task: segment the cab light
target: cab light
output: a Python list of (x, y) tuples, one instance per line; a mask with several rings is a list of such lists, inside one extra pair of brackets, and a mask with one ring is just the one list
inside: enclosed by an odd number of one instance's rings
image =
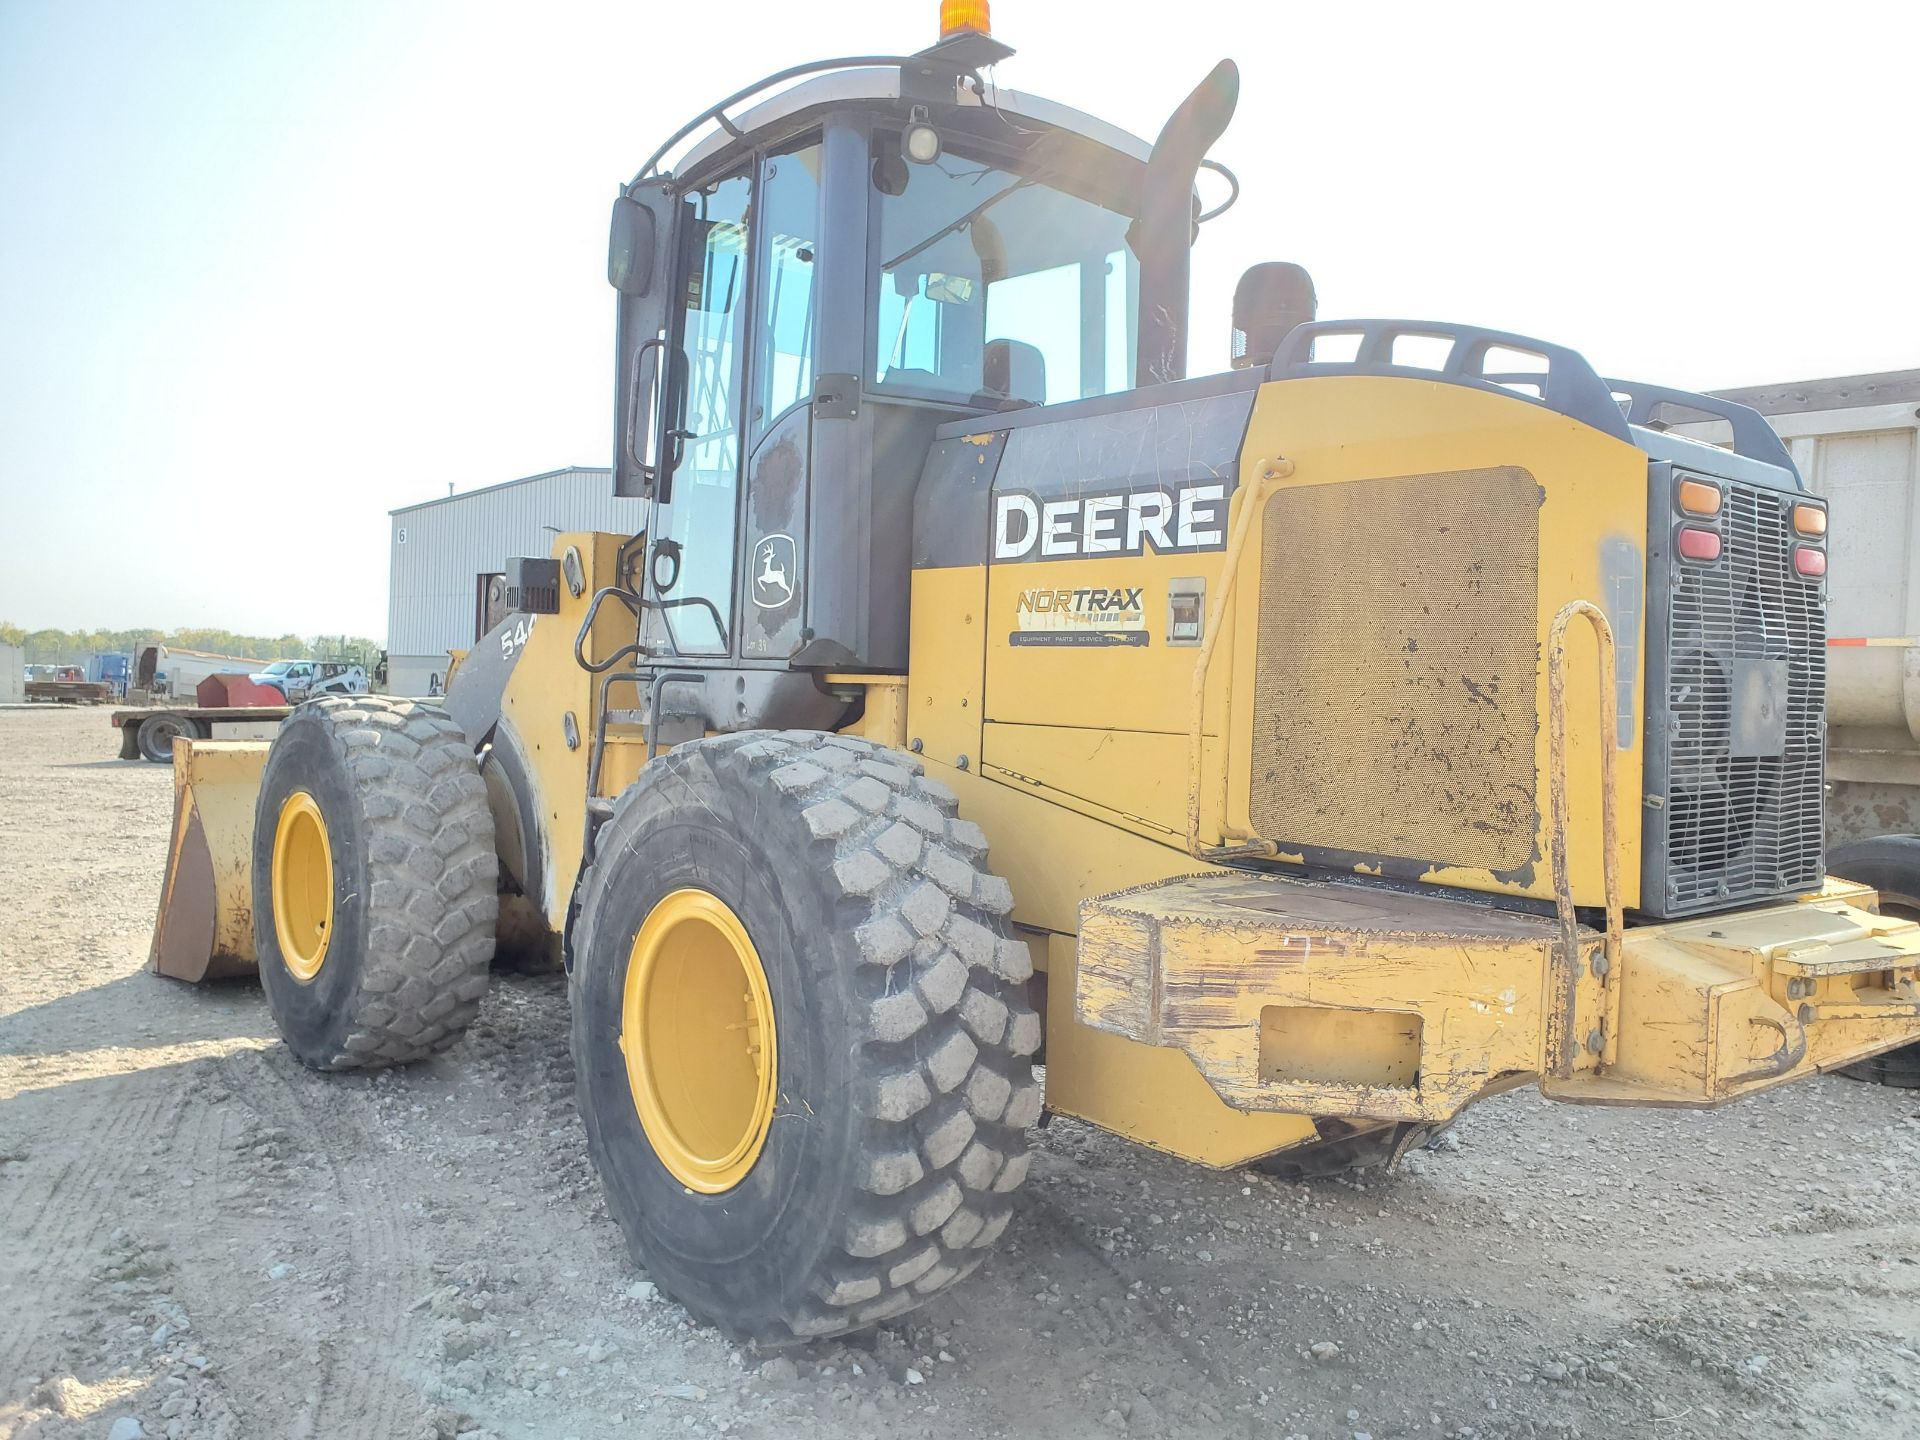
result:
[(1801, 545), (1794, 548), (1793, 563), (1796, 573), (1807, 578), (1823, 578), (1827, 571), (1827, 557), (1824, 550), (1813, 546)]
[(1711, 562), (1719, 559), (1722, 551), (1721, 536), (1715, 531), (1697, 526), (1681, 526), (1677, 534), (1677, 549), (1682, 558), (1692, 561)]
[(1796, 504), (1792, 511), (1792, 527), (1800, 534), (1810, 536), (1824, 536), (1827, 531), (1827, 511), (1822, 507), (1809, 504)]
[(961, 33), (977, 33), (985, 35), (990, 33), (990, 0), (941, 0), (941, 37), (945, 39)]
[(1697, 479), (1682, 479), (1676, 488), (1676, 500), (1679, 507), (1685, 513), (1706, 517), (1719, 515), (1722, 505), (1722, 493), (1719, 487)]

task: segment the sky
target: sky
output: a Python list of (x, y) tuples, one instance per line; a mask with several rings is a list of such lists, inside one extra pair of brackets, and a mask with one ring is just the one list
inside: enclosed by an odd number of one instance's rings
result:
[[(801, 59), (921, 48), (936, 38), (938, 0), (513, 5), (429, 0), (0, 0), (0, 618), (31, 627), (219, 626), (243, 633), (384, 633), (390, 508), (569, 464), (605, 465), (610, 447), (612, 294), (605, 282), (606, 223), (615, 189), (670, 130), (727, 92)], [(1323, 317), (1388, 315), (1469, 321), (1572, 345), (1607, 373), (1702, 389), (1920, 366), (1920, 288), (1912, 280), (1919, 193), (1904, 163), (1920, 12), (1909, 6), (1706, 4), (1274, 4), (1189, 0), (1176, 7), (995, 0), (995, 34), (1017, 49), (995, 78), (1097, 114), (1147, 137), (1222, 55), (1242, 67), (1239, 115), (1213, 153), (1241, 176), (1242, 202), (1204, 230), (1195, 257), (1193, 371), (1226, 366), (1231, 289), (1249, 263), (1294, 259), (1314, 272)]]

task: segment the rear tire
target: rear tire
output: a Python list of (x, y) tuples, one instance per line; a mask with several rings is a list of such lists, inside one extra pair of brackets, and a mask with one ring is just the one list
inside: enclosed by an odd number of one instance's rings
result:
[[(1039, 1117), (1042, 1096), (1031, 1061), (1042, 1034), (1027, 992), (1031, 956), (1010, 929), (1011, 890), (985, 868), (986, 838), (913, 757), (848, 736), (755, 732), (689, 743), (648, 764), (598, 834), (575, 947), (572, 1039), (580, 1107), (609, 1205), (637, 1261), (693, 1313), (741, 1338), (772, 1345), (855, 1330), (907, 1311), (971, 1272), (1007, 1225), (1029, 1162), (1026, 1131)], [(720, 901), (745, 931), (771, 1013), (769, 1119), (756, 1143), (750, 1124), (733, 1153), (752, 1157), (726, 1190), (696, 1190), (671, 1137), (656, 1145), (635, 1094), (659, 1071), (692, 1093), (662, 1046), (639, 1049), (653, 997), (640, 958), (658, 915), (688, 906), (688, 892)], [(715, 1013), (713, 1046), (743, 1027)], [(632, 1044), (622, 1047), (627, 1013), (642, 1016)]]
[[(256, 808), (252, 884), (258, 966), (270, 1009), (287, 1046), (302, 1063), (321, 1070), (372, 1068), (415, 1061), (449, 1046), (473, 1019), (486, 988), (494, 942), (497, 868), (491, 819), (477, 765), (459, 727), (437, 707), (411, 701), (332, 697), (302, 705), (284, 722), (270, 749)], [(316, 878), (303, 892), (292, 878), (295, 855), (325, 856), (308, 862), (306, 873), (330, 878), (330, 905), (311, 897), (329, 888)]]
[[(1920, 920), (1920, 836), (1894, 834), (1836, 847), (1827, 857), (1828, 873), (1873, 887), (1879, 892), (1879, 907), (1882, 913)], [(1838, 1069), (1834, 1072), (1852, 1079), (1898, 1088), (1920, 1089), (1920, 1044), (1911, 1044)]]
[(185, 715), (158, 713), (143, 718), (138, 727), (138, 747), (142, 756), (150, 762), (168, 764), (172, 761), (173, 742), (177, 738), (197, 738), (199, 732), (193, 720)]

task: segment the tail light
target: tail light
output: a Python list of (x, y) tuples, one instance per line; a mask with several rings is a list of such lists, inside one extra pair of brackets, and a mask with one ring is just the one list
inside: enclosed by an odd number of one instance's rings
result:
[(1827, 511), (1821, 506), (1809, 504), (1795, 504), (1792, 511), (1792, 522), (1794, 530), (1802, 536), (1821, 537), (1826, 535), (1828, 522)]
[(1683, 525), (1678, 529), (1676, 539), (1676, 550), (1683, 559), (1698, 562), (1710, 562), (1719, 560), (1722, 552), (1722, 538), (1716, 531), (1699, 526)]

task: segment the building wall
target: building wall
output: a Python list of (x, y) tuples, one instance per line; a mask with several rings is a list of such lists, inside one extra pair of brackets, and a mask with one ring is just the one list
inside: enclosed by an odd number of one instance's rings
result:
[(388, 694), (405, 697), (424, 697), (434, 693), (433, 676), (439, 676), (443, 685), (449, 662), (449, 656), (443, 651), (437, 654), (423, 655), (400, 655), (389, 652), (387, 677), (385, 690)]
[(397, 694), (425, 694), (428, 675), (446, 669), (446, 650), (470, 648), (474, 641), (477, 576), (502, 572), (508, 557), (550, 555), (555, 532), (595, 530), (631, 535), (644, 526), (645, 501), (613, 497), (609, 469), (572, 467), (395, 510), (391, 513), (388, 691)]
[(0, 704), (24, 703), (24, 652), (20, 647), (9, 644), (0, 644)]

